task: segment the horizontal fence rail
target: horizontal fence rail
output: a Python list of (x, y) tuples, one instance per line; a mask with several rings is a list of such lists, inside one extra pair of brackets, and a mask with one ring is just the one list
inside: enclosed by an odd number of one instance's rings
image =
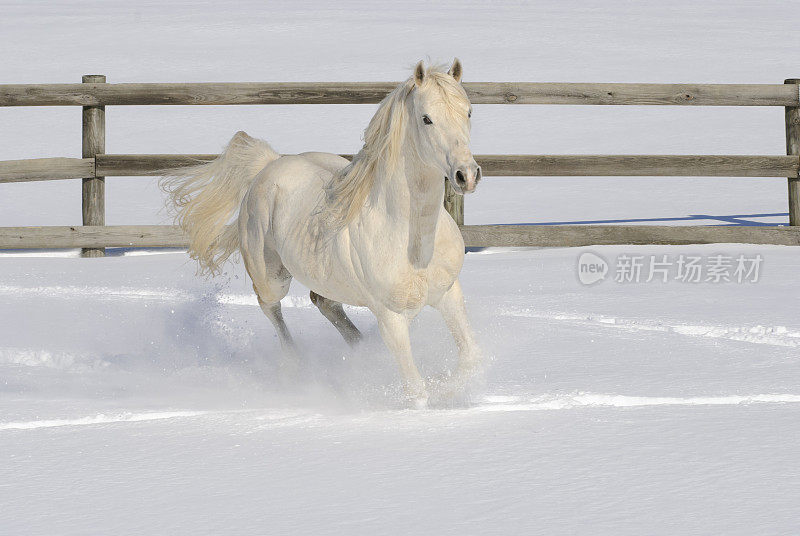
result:
[[(800, 228), (775, 226), (689, 226), (606, 225), (460, 225), (466, 247), (508, 246), (513, 247), (571, 247), (595, 245), (629, 244), (636, 245), (659, 244), (671, 245), (729, 243), (800, 245)], [(139, 225), (134, 226), (76, 226), (12, 227), (0, 228), (0, 249), (98, 248), (105, 247), (147, 247), (186, 248), (189, 240), (178, 226)]]
[[(797, 177), (800, 172), (800, 156), (789, 155), (761, 156), (737, 155), (475, 155), (476, 160), (481, 166), (485, 176), (664, 176), (723, 177)], [(0, 162), (0, 183), (65, 179), (75, 178), (121, 176), (158, 176), (171, 169), (207, 162), (219, 156), (214, 154), (164, 154), (115, 155), (99, 154), (92, 158), (83, 159), (57, 158), (35, 159)], [(343, 154), (345, 158), (351, 159), (353, 155)]]
[[(745, 106), (785, 106), (786, 156), (716, 155), (475, 155), (486, 176), (611, 176), (788, 177), (789, 226), (668, 226), (608, 225), (463, 225), (463, 199), (446, 186), (445, 207), (460, 227), (467, 246), (576, 246), (618, 244), (673, 244), (738, 243), (800, 245), (800, 79), (787, 79), (784, 84), (651, 84), (476, 82), (462, 84), (474, 104)], [(0, 249), (82, 248), (85, 256), (102, 255), (103, 247), (187, 247), (188, 240), (180, 228), (173, 226), (104, 226), (104, 178), (118, 176), (158, 176), (172, 169), (214, 160), (217, 154), (105, 154), (105, 105), (192, 105), (375, 104), (396, 87), (397, 82), (203, 83), (137, 83), (107, 84), (103, 75), (85, 75), (81, 84), (26, 84), (0, 85), (0, 106), (83, 106), (83, 158), (44, 158), (0, 162), (0, 183), (83, 178), (83, 226), (25, 227), (0, 228)]]
[[(378, 103), (400, 82), (316, 82), (274, 83), (213, 83), (23, 84), (0, 85), (0, 106), (69, 106), (146, 105), (363, 104)], [(462, 84), (473, 104), (620, 105), (756, 106), (800, 106), (797, 86), (782, 84), (661, 84), (605, 83), (470, 82)]]
[(52, 180), (91, 177), (95, 176), (96, 163), (94, 158), (42, 158), (36, 159), (0, 161), (0, 182), (18, 182)]

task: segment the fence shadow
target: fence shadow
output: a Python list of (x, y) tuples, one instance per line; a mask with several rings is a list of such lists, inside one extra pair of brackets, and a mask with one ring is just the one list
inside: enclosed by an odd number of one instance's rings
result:
[(632, 224), (640, 223), (715, 220), (720, 222), (719, 226), (789, 226), (788, 221), (783, 223), (768, 223), (750, 220), (745, 218), (754, 218), (775, 217), (784, 216), (788, 219), (789, 213), (763, 213), (759, 214), (743, 214), (721, 215), (698, 214), (681, 217), (647, 218), (617, 219), (597, 220), (564, 221), (514, 224), (512, 225), (518, 225), (547, 226), (554, 225), (607, 224), (624, 223)]
[[(645, 218), (566, 221), (530, 223), (518, 223), (498, 224), (505, 225), (546, 226), (566, 225), (617, 224), (629, 224), (659, 222), (702, 221), (715, 220), (719, 222), (716, 226), (752, 226), (756, 227), (771, 226), (789, 226), (788, 217), (790, 213), (760, 213), (754, 214), (711, 215), (707, 214), (696, 214), (683, 217)], [(782, 223), (768, 223), (752, 220), (747, 218), (782, 217), (786, 217), (787, 221)], [(467, 247), (465, 252), (482, 252), (486, 247)]]

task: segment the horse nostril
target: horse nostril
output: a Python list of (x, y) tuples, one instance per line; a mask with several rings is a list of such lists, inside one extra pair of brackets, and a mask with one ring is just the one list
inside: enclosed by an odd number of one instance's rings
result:
[(481, 178), (482, 176), (481, 168), (479, 167), (477, 167), (475, 179), (476, 184)]
[(459, 169), (456, 173), (456, 182), (460, 184), (464, 183), (466, 182), (462, 171), (460, 170)]

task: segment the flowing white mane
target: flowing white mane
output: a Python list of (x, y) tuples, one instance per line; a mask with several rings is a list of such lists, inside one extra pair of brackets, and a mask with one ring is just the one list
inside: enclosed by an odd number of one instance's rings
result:
[(400, 163), (408, 120), (408, 109), (407, 100), (415, 89), (419, 91), (439, 90), (442, 101), (453, 114), (470, 103), (463, 88), (446, 70), (446, 66), (434, 65), (426, 69), (422, 85), (418, 89), (413, 77), (402, 83), (383, 99), (364, 133), (364, 145), (352, 162), (333, 177), (325, 190), (325, 195), (320, 208), (320, 224), (325, 234), (340, 230), (355, 218), (363, 206), (378, 174), (392, 176)]

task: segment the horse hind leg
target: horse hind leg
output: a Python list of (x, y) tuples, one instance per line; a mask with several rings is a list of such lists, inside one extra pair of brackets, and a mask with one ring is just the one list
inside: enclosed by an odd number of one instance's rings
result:
[(310, 296), (311, 301), (320, 311), (336, 328), (345, 340), (351, 347), (356, 345), (362, 338), (362, 334), (349, 318), (346, 314), (341, 303), (331, 300), (311, 291)]
[(284, 354), (289, 357), (296, 358), (297, 351), (293, 338), (283, 318), (280, 301), (266, 302), (256, 290), (259, 305), (265, 315), (271, 322), (276, 330)]
[(242, 238), (241, 251), (246, 269), (253, 283), (253, 288), (257, 296), (259, 305), (262, 311), (274, 326), (285, 358), (284, 364), (295, 364), (299, 361), (297, 350), (292, 336), (283, 318), (280, 300), (287, 295), (292, 277), (283, 264), (277, 252), (269, 247), (264, 246), (262, 233), (243, 233)]

